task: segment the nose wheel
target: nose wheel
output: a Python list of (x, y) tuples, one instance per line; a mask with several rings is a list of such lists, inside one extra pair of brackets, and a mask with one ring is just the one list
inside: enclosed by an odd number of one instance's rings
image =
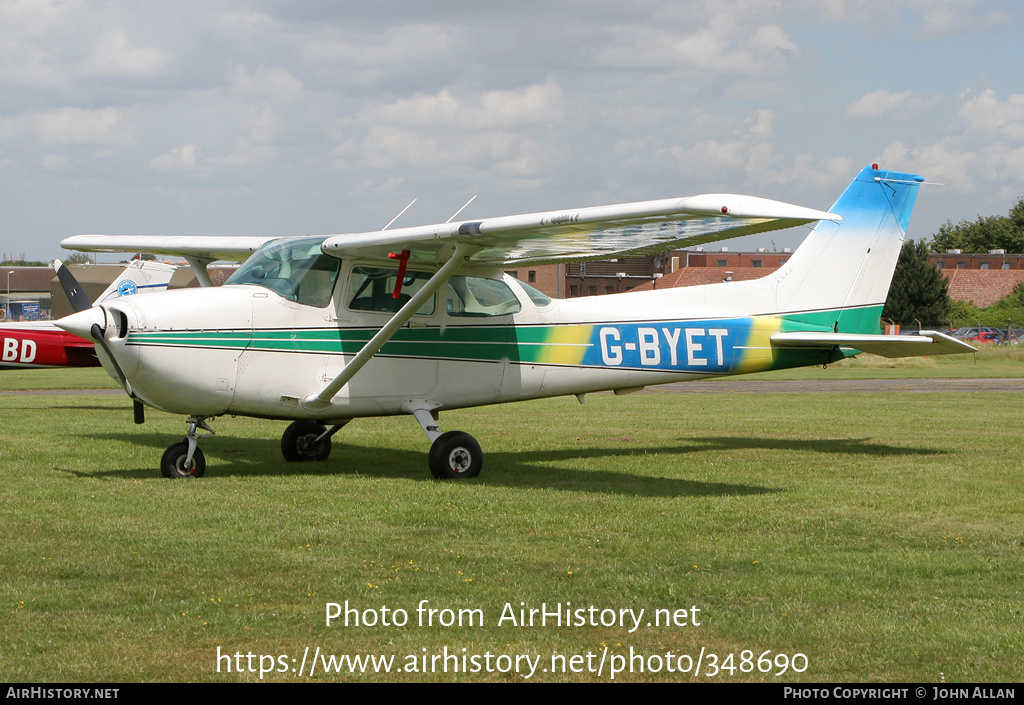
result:
[(184, 478), (195, 478), (200, 477), (204, 474), (206, 465), (205, 457), (202, 451), (197, 447), (193, 451), (191, 459), (188, 459), (188, 439), (174, 444), (167, 448), (161, 460), (161, 471), (164, 477), (175, 479)]
[(160, 468), (163, 476), (171, 479), (192, 478), (198, 478), (204, 474), (206, 466), (205, 456), (198, 447), (199, 431), (204, 429), (210, 437), (216, 433), (205, 423), (205, 417), (189, 417), (189, 431), (183, 440), (168, 447), (162, 458)]

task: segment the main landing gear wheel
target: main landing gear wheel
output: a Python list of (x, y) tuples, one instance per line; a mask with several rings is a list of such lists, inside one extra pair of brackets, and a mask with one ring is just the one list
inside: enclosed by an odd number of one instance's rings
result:
[(432, 475), (437, 479), (471, 478), (478, 476), (482, 467), (482, 451), (477, 441), (467, 433), (456, 431), (449, 431), (441, 435), (432, 443), (429, 455), (429, 465)]
[(329, 436), (317, 442), (317, 439), (327, 431), (326, 427), (314, 421), (306, 420), (299, 420), (290, 424), (283, 434), (281, 442), (282, 453), (286, 461), (291, 462), (322, 461), (329, 457), (331, 450), (331, 440)]
[(185, 462), (188, 454), (189, 443), (186, 439), (168, 447), (161, 460), (161, 471), (164, 477), (171, 478), (197, 478), (202, 476), (205, 471), (206, 464), (204, 455), (200, 449), (196, 447), (190, 464), (186, 466)]

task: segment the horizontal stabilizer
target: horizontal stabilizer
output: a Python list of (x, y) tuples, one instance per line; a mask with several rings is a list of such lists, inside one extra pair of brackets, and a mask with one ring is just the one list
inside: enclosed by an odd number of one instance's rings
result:
[(779, 332), (771, 335), (771, 342), (774, 348), (815, 348), (824, 349), (836, 346), (853, 349), (889, 358), (966, 353), (978, 352), (975, 347), (942, 333), (933, 331), (922, 331), (916, 335), (882, 335), (823, 332)]

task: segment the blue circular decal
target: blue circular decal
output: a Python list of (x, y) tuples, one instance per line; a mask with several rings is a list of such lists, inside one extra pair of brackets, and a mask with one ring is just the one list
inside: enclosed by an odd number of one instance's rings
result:
[(138, 290), (137, 286), (132, 280), (123, 280), (118, 286), (118, 296), (124, 296), (136, 294)]

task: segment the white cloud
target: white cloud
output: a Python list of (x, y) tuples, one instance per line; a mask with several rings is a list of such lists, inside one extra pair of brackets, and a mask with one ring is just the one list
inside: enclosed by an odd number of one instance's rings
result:
[(773, 113), (765, 109), (759, 109), (755, 116), (730, 129), (727, 121), (720, 122), (717, 128), (710, 126), (715, 136), (698, 140), (690, 148), (677, 144), (670, 148), (671, 153), (675, 156), (681, 169), (691, 172), (696, 166), (706, 173), (722, 177), (731, 172), (742, 172), (749, 175), (761, 173), (778, 159), (773, 153), (772, 133)]
[(355, 164), (367, 169), (410, 170), (451, 178), (485, 175), (522, 182), (546, 177), (563, 163), (568, 154), (563, 131), (566, 120), (566, 104), (561, 88), (553, 80), (516, 89), (486, 91), (482, 93), (445, 88), (431, 94), (421, 93), (382, 104), (368, 106), (344, 122), (345, 138), (330, 155), (334, 168), (352, 168)]
[(351, 190), (351, 194), (355, 196), (360, 196), (368, 194), (377, 194), (390, 193), (395, 191), (401, 186), (404, 181), (404, 177), (393, 177), (382, 179), (371, 177), (355, 185)]
[(196, 164), (195, 156), (197, 147), (194, 143), (173, 148), (168, 152), (151, 160), (148, 164), (150, 168), (162, 170), (193, 169)]
[(1003, 11), (985, 11), (986, 3), (979, 0), (911, 0), (911, 7), (920, 14), (923, 34), (930, 37), (957, 35), (986, 30), (1010, 19), (1010, 13)]
[(379, 79), (383, 71), (397, 67), (408, 68), (427, 61), (433, 63), (445, 57), (458, 57), (461, 49), (478, 40), (467, 35), (467, 28), (458, 25), (423, 22), (396, 22), (370, 32), (362, 31), (344, 24), (328, 25), (306, 34), (297, 47), (307, 63), (327, 71), (342, 69), (346, 74), (342, 79), (363, 82), (368, 79)]
[(518, 90), (496, 90), (474, 95), (467, 92), (457, 97), (451, 88), (446, 88), (433, 95), (417, 94), (410, 98), (399, 99), (387, 104), (368, 107), (356, 118), (359, 122), (372, 125), (399, 125), (418, 128), (448, 130), (452, 128), (474, 130), (513, 129), (539, 125), (557, 125), (564, 121), (565, 113), (564, 99), (561, 88), (550, 80), (542, 84), (534, 84)]
[(787, 157), (780, 151), (773, 134), (774, 112), (760, 108), (754, 116), (744, 121), (740, 127), (734, 127), (730, 136), (699, 140), (689, 149), (678, 144), (670, 149), (683, 173), (698, 168), (711, 179), (720, 179), (733, 183), (732, 189), (744, 184), (762, 188), (769, 185), (806, 184), (811, 186), (801, 187), (801, 191), (817, 191), (830, 189), (849, 180), (854, 168), (853, 160), (845, 156), (817, 157), (808, 153), (797, 154), (787, 165)]
[(808, 190), (831, 190), (833, 186), (848, 182), (855, 171), (856, 166), (851, 158), (845, 156), (819, 157), (805, 153), (796, 155), (792, 161), (792, 165), (775, 170), (766, 174), (766, 182), (782, 184), (799, 183), (813, 184), (814, 188)]
[(251, 100), (266, 100), (282, 103), (294, 100), (304, 89), (303, 83), (288, 70), (277, 66), (262, 66), (253, 72), (248, 69), (239, 63), (228, 70), (228, 88), (235, 95)]
[[(1001, 101), (994, 90), (986, 89), (980, 93), (966, 92), (961, 95), (961, 107), (947, 130), (950, 134), (934, 141), (922, 140), (916, 144), (908, 144), (903, 141), (894, 142), (883, 150), (882, 158), (886, 163), (905, 164), (909, 169), (925, 175), (928, 179), (942, 182), (959, 191), (972, 192), (991, 186), (1005, 187), (1007, 183), (1024, 181), (1024, 94), (1014, 94)], [(1012, 190), (1022, 190), (1019, 185)]]
[(119, 109), (111, 107), (92, 110), (72, 107), (50, 109), (43, 112), (18, 115), (0, 120), (0, 139), (17, 142), (28, 141), (43, 145), (87, 145), (116, 147), (132, 145), (134, 141)]
[(744, 16), (721, 13), (712, 17), (706, 26), (688, 33), (677, 27), (643, 27), (641, 32), (636, 26), (625, 27), (617, 33), (610, 45), (595, 48), (595, 60), (601, 65), (609, 67), (671, 71), (698, 70), (713, 75), (724, 74), (759, 75), (779, 69), (790, 59), (799, 55), (799, 49), (782, 27), (775, 23), (752, 25)]
[(905, 120), (922, 111), (927, 110), (936, 105), (939, 99), (937, 96), (923, 96), (910, 90), (894, 93), (885, 89), (881, 89), (865, 94), (847, 108), (846, 113), (848, 117), (856, 119), (874, 119), (885, 117), (896, 120)]
[(994, 90), (987, 89), (979, 94), (966, 93), (962, 96), (964, 100), (959, 115), (967, 130), (980, 132), (986, 135), (1017, 141), (1024, 140), (1024, 94), (1012, 94), (1004, 101), (999, 100)]
[(923, 40), (981, 32), (1012, 20), (1012, 12), (988, 9), (992, 4), (984, 0), (811, 0), (805, 3), (812, 9), (819, 9), (823, 18), (836, 23), (856, 23), (877, 31), (891, 29), (903, 29), (909, 25), (917, 27), (916, 35)]
[(40, 163), (43, 168), (48, 171), (65, 171), (73, 167), (74, 163), (68, 155), (62, 154), (47, 154), (40, 159)]
[(124, 31), (112, 31), (99, 39), (90, 49), (89, 55), (77, 68), (76, 72), (85, 75), (109, 78), (151, 79), (164, 73), (169, 63), (169, 54), (160, 48), (149, 46), (139, 46), (131, 41)]

